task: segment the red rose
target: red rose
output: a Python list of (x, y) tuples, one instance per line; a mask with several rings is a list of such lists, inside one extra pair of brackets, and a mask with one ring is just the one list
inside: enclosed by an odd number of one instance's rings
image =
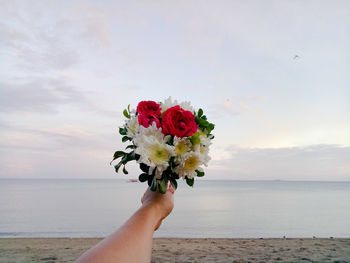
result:
[(161, 114), (161, 110), (160, 105), (153, 101), (142, 101), (138, 104), (137, 109), (137, 113), (140, 114), (151, 113), (156, 115), (159, 117)]
[(176, 136), (181, 138), (186, 136), (190, 136), (196, 132), (197, 132), (197, 125), (195, 121), (195, 116), (189, 111), (184, 110), (179, 106), (175, 106), (166, 110), (163, 115), (162, 124), (162, 132), (166, 135), (170, 134), (171, 135)]
[(148, 127), (154, 122), (155, 122), (158, 129), (161, 125), (157, 115), (151, 112), (147, 113), (143, 113), (138, 115), (138, 120), (139, 124), (147, 128)]

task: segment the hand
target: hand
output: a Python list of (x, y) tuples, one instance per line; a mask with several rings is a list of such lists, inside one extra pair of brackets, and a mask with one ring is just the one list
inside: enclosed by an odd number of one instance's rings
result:
[(156, 222), (155, 226), (155, 230), (157, 230), (161, 224), (163, 219), (168, 216), (171, 212), (174, 206), (174, 190), (171, 186), (165, 194), (163, 194), (158, 192), (152, 192), (149, 187), (144, 194), (141, 200), (142, 204), (142, 208), (147, 209), (153, 210), (156, 214), (157, 221)]

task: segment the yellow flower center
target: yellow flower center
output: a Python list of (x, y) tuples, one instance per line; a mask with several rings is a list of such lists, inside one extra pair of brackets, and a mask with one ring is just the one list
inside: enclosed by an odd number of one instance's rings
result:
[(184, 166), (185, 170), (190, 171), (192, 171), (197, 168), (199, 161), (197, 157), (196, 156), (192, 156), (188, 158), (185, 162)]
[(181, 141), (176, 145), (175, 150), (175, 151), (177, 155), (181, 155), (185, 153), (187, 151), (187, 147), (184, 142)]
[(163, 147), (160, 145), (153, 145), (150, 150), (150, 158), (149, 156), (150, 161), (151, 161), (157, 165), (159, 165), (169, 161), (170, 155), (168, 151), (165, 147)]

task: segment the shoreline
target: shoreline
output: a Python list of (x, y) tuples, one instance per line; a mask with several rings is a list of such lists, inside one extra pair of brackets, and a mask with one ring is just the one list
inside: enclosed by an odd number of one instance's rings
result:
[[(167, 263), (174, 262), (277, 262), (334, 262), (334, 261), (350, 263), (350, 238), (234, 238), (230, 239), (226, 238), (155, 238), (153, 243), (152, 260), (153, 263), (163, 262)], [(99, 242), (103, 238), (15, 238), (0, 238), (0, 256), (1, 262), (73, 262), (85, 251)]]

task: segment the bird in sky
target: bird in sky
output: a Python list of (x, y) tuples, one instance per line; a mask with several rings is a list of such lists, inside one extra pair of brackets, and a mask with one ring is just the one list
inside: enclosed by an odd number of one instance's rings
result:
[(297, 55), (295, 55), (293, 59), (296, 60), (294, 59), (301, 58)]

